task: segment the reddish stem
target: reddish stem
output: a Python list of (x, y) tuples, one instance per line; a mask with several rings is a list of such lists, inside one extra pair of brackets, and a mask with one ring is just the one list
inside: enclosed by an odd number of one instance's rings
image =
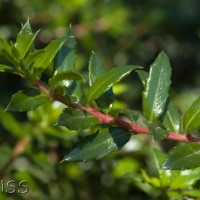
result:
[[(36, 81), (34, 84), (34, 86), (45, 92), (45, 93), (50, 94), (53, 100), (58, 101), (68, 106), (69, 107), (86, 111), (95, 117), (99, 120), (99, 124), (112, 124), (117, 125), (130, 131), (131, 133), (136, 134), (144, 134), (149, 135), (150, 133), (149, 129), (146, 127), (138, 125), (125, 121), (124, 120), (117, 117), (115, 119), (113, 116), (106, 114), (103, 113), (97, 110), (94, 106), (86, 107), (83, 106), (79, 104), (73, 103), (69, 103), (64, 97), (59, 95), (55, 95), (51, 89), (46, 86), (45, 87), (41, 81)], [(200, 144), (200, 139), (196, 138), (194, 138), (191, 134), (187, 133), (188, 134), (183, 134), (171, 132), (169, 134), (165, 139), (170, 140), (179, 141), (188, 143), (189, 142), (195, 142), (199, 144)]]

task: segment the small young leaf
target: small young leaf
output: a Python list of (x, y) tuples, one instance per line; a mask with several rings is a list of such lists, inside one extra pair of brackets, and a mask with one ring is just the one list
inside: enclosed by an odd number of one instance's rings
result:
[(114, 84), (118, 82), (132, 71), (137, 68), (139, 67), (137, 66), (125, 65), (127, 66), (125, 66), (114, 68), (111, 69), (104, 74), (98, 77), (92, 86), (89, 90), (87, 95), (89, 103), (90, 103), (112, 87)]
[(193, 169), (197, 167), (200, 167), (200, 145), (196, 143), (188, 143), (190, 144), (185, 144), (174, 148), (170, 153), (166, 160), (165, 161), (162, 166), (162, 169), (169, 169), (178, 170)]
[(11, 47), (9, 43), (8, 45), (8, 42), (1, 38), (0, 39), (0, 50), (4, 49), (8, 51), (7, 52), (11, 53), (9, 52), (11, 52)]
[(38, 56), (33, 65), (33, 69), (36, 75), (40, 75), (51, 63), (59, 50), (62, 46), (65, 41), (65, 39), (56, 39), (58, 40), (53, 40), (43, 49), (46, 51)]
[(0, 51), (1, 53), (7, 60), (8, 61), (13, 64), (13, 65), (18, 67), (19, 65), (16, 58), (12, 53), (12, 48), (10, 44), (1, 38), (0, 39)]
[(173, 104), (170, 100), (169, 97), (166, 103), (165, 108), (165, 109), (161, 116), (161, 120), (162, 120), (164, 126), (170, 131), (177, 132), (177, 134), (180, 130), (181, 124), (181, 119), (180, 115), (177, 110)]
[(65, 126), (66, 127), (72, 130), (79, 130), (88, 129), (93, 127), (98, 123), (98, 119), (91, 115), (85, 111), (72, 109), (70, 108), (66, 108), (61, 114), (58, 120), (57, 125)]
[(151, 66), (149, 76), (145, 85), (145, 89), (143, 93), (143, 111), (145, 116), (148, 120), (153, 121), (161, 115), (164, 109), (165, 104), (168, 97), (168, 91), (171, 81), (170, 82), (171, 73), (171, 69), (168, 57), (167, 56), (164, 52), (161, 52)]
[[(101, 61), (99, 57), (93, 52), (89, 62), (89, 85), (92, 86), (98, 77), (106, 73), (106, 70), (105, 70)], [(110, 108), (113, 105), (115, 97), (113, 92), (111, 87), (110, 89), (103, 94), (97, 99), (96, 98), (96, 102), (99, 108), (106, 111), (106, 109)]]
[(75, 50), (76, 44), (75, 36), (73, 31), (71, 27), (71, 25), (67, 30), (64, 36), (65, 40), (66, 39), (63, 45), (56, 56), (55, 61), (55, 65), (56, 69), (55, 73), (59, 73), (63, 72), (67, 70), (75, 70), (75, 68), (76, 58), (77, 58)]
[(143, 70), (136, 70), (136, 72), (137, 72), (140, 79), (143, 85), (144, 88), (147, 81), (149, 75), (148, 72), (147, 72)]
[(159, 127), (154, 124), (152, 124), (148, 123), (149, 131), (150, 129), (150, 134), (154, 142), (155, 141), (161, 140), (170, 134), (169, 133), (168, 131), (163, 129)]
[(129, 140), (131, 136), (132, 135), (128, 134), (126, 130), (119, 128), (112, 128), (108, 129), (103, 129), (98, 132), (95, 134), (86, 137), (75, 145), (64, 158), (63, 161), (88, 161), (94, 159), (99, 159), (114, 151), (116, 151), (123, 147)]
[(17, 36), (17, 39), (15, 45), (16, 48), (19, 53), (19, 55), (18, 59), (22, 59), (25, 55), (29, 49), (33, 42), (35, 38), (38, 33), (38, 32), (34, 34), (33, 35), (31, 27), (28, 20), (25, 25), (23, 25), (21, 30)]
[(186, 131), (191, 131), (199, 127), (200, 127), (200, 97), (198, 98), (197, 98), (187, 111), (185, 113), (183, 119), (183, 126)]
[(55, 75), (50, 79), (49, 78), (49, 82), (50, 86), (56, 86), (59, 82), (63, 81), (76, 80), (83, 80), (83, 77), (79, 74), (75, 72), (71, 71), (64, 71), (66, 72), (59, 73)]
[(131, 122), (136, 123), (136, 122), (139, 118), (139, 113), (136, 111), (129, 109), (115, 109), (117, 110), (112, 110), (112, 114), (116, 116), (125, 120), (126, 120), (127, 117)]
[(6, 110), (11, 111), (21, 112), (33, 110), (45, 102), (48, 98), (49, 97), (45, 95), (41, 95), (39, 90), (33, 88), (29, 88), (22, 91), (20, 91), (14, 94), (11, 99), (6, 109)]
[(25, 65), (27, 69), (31, 69), (30, 66), (32, 64), (36, 61), (38, 57), (42, 57), (44, 55), (45, 51), (44, 49), (39, 49), (41, 50), (36, 50), (29, 54), (24, 61), (24, 65)]
[(7, 65), (1, 64), (0, 65), (0, 72), (8, 72), (13, 70), (13, 67)]

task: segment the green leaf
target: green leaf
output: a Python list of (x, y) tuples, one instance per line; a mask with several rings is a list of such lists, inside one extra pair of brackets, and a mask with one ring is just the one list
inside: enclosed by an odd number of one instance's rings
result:
[(10, 44), (1, 38), (0, 39), (0, 49), (1, 53), (7, 60), (8, 61), (14, 65), (15, 66), (19, 67), (19, 62), (18, 64), (17, 59), (12, 53), (12, 49), (13, 49)]
[(56, 69), (55, 73), (58, 73), (63, 72), (67, 70), (74, 70), (75, 68), (76, 58), (77, 58), (75, 50), (76, 44), (75, 36), (73, 31), (71, 27), (71, 25), (67, 30), (64, 36), (65, 40), (66, 39), (63, 45), (56, 56), (55, 61), (55, 65)]
[(11, 111), (21, 112), (33, 110), (45, 102), (48, 98), (48, 96), (40, 94), (40, 90), (34, 89), (35, 88), (31, 88), (20, 91), (14, 94), (11, 99), (6, 109), (6, 110)]
[(155, 124), (150, 123), (146, 124), (148, 125), (150, 132), (151, 138), (152, 136), (153, 141), (156, 141), (164, 139), (165, 137), (169, 135), (169, 132), (168, 131), (163, 129)]
[(34, 35), (32, 32), (31, 26), (30, 25), (28, 20), (25, 25), (22, 26), (22, 28), (17, 36), (17, 37), (15, 45), (16, 48), (19, 53), (19, 55), (18, 59), (22, 59), (24, 57), (31, 46), (35, 38), (38, 33), (37, 31)]
[(32, 64), (36, 61), (38, 57), (42, 57), (44, 55), (45, 51), (44, 49), (39, 49), (41, 50), (36, 50), (29, 54), (24, 61), (24, 65), (25, 65), (27, 69), (31, 69), (30, 66)]
[(89, 85), (92, 86), (98, 77), (106, 73), (106, 70), (105, 70), (101, 61), (99, 57), (93, 52), (92, 51), (92, 55), (89, 61)]
[(114, 68), (111, 69), (104, 74), (98, 77), (92, 86), (89, 90), (87, 95), (89, 103), (90, 103), (112, 87), (114, 84), (118, 82), (132, 71), (137, 68), (139, 67), (137, 66), (125, 65), (127, 66), (125, 66)]
[(200, 145), (196, 143), (188, 143), (174, 148), (170, 153), (166, 160), (165, 161), (162, 166), (162, 169), (169, 169), (178, 170), (193, 169), (197, 167), (200, 167)]
[(111, 109), (114, 103), (115, 98), (114, 94), (112, 90), (112, 88), (111, 88), (103, 94), (98, 98), (95, 101), (98, 107), (103, 110), (103, 111), (107, 113), (109, 109)]
[(49, 78), (49, 82), (50, 86), (56, 86), (59, 82), (63, 81), (76, 80), (83, 80), (83, 77), (78, 73), (71, 71), (64, 71), (66, 72), (59, 73), (55, 75), (50, 79)]
[[(98, 77), (106, 73), (106, 70), (105, 70), (101, 61), (99, 57), (93, 52), (92, 51), (92, 55), (89, 62), (89, 85), (92, 86)], [(111, 87), (110, 89), (103, 94), (97, 99), (96, 98), (96, 102), (98, 106), (98, 107), (105, 111), (107, 110), (105, 109), (111, 108), (114, 102), (115, 97), (113, 92)]]
[[(68, 45), (66, 46), (72, 49), (74, 49), (75, 48), (77, 43), (76, 40), (74, 32), (71, 26), (71, 24), (65, 33), (64, 38), (65, 36), (66, 40), (65, 45)], [(64, 57), (66, 56), (64, 55), (63, 55)]]
[(9, 43), (8, 45), (8, 42), (1, 38), (0, 39), (0, 49), (2, 52), (2, 49), (8, 50), (6, 51), (10, 53), (11, 51), (11, 47)]
[[(175, 107), (172, 103), (170, 99), (168, 98), (166, 103), (164, 111), (161, 116), (161, 121), (162, 119), (163, 124), (169, 131), (178, 132), (180, 131), (181, 121), (180, 115)], [(147, 83), (148, 76), (149, 76), (147, 72), (142, 70), (136, 70), (143, 85), (145, 88), (146, 81)]]
[(143, 70), (136, 70), (136, 72), (137, 72), (140, 79), (144, 87), (145, 87), (147, 80), (149, 75), (148, 72), (147, 72)]
[(8, 72), (13, 70), (13, 67), (7, 65), (1, 64), (0, 65), (0, 72)]
[(71, 99), (71, 102), (78, 103), (79, 103), (79, 102), (81, 99), (82, 95), (82, 91), (81, 84), (79, 82), (73, 81), (71, 85), (69, 86), (71, 87), (66, 88), (66, 91), (69, 97), (70, 95)]
[(199, 127), (200, 127), (200, 97), (198, 98), (197, 98), (185, 113), (183, 119), (183, 126), (186, 131), (191, 131)]
[(53, 40), (49, 43), (47, 47), (44, 48), (45, 52), (41, 54), (38, 56), (33, 65), (33, 69), (36, 75), (40, 75), (52, 62), (57, 53), (62, 46), (65, 41), (65, 39), (56, 39), (58, 40)]
[(148, 120), (153, 121), (161, 115), (164, 110), (165, 104), (168, 97), (168, 91), (171, 81), (170, 82), (171, 73), (171, 69), (168, 57), (167, 56), (164, 52), (161, 52), (151, 66), (149, 76), (145, 85), (145, 88), (143, 94), (143, 111), (145, 116)]
[(123, 147), (129, 140), (131, 136), (126, 130), (119, 128), (111, 128), (109, 129), (103, 129), (98, 132), (95, 134), (86, 137), (75, 145), (68, 153), (64, 158), (63, 161), (88, 161), (94, 159), (99, 159), (114, 151), (116, 151)]
[(179, 133), (178, 132), (180, 131), (181, 123), (181, 119), (180, 115), (177, 110), (176, 108), (170, 100), (169, 97), (166, 103), (165, 108), (165, 109), (161, 116), (161, 121), (162, 119), (163, 124), (167, 129), (167, 130), (171, 131)]
[(79, 130), (88, 129), (93, 127), (98, 123), (98, 119), (93, 116), (85, 111), (73, 109), (71, 108), (66, 108), (61, 114), (58, 120), (57, 125), (65, 126), (66, 127), (72, 130)]
[(22, 73), (15, 68), (17, 67), (5, 65), (4, 64), (0, 64), (0, 72), (6, 72), (20, 75), (22, 76)]
[(191, 186), (195, 184), (195, 182), (199, 180), (200, 178), (200, 168), (195, 168), (197, 169), (190, 170), (189, 173), (184, 173), (184, 171), (180, 171), (180, 174), (172, 176), (171, 180), (170, 189), (174, 190), (187, 189)]

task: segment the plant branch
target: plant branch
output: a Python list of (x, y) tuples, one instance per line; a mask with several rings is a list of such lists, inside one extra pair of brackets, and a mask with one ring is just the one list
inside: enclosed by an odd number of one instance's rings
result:
[[(99, 120), (99, 124), (110, 124), (117, 125), (130, 131), (133, 135), (139, 134), (143, 134), (150, 135), (150, 131), (149, 128), (132, 123), (126, 121), (120, 118), (111, 116), (112, 115), (105, 114), (97, 110), (94, 106), (86, 107), (83, 106), (79, 104), (73, 103), (69, 103), (66, 99), (66, 98), (60, 95), (56, 95), (49, 87), (44, 85), (41, 81), (37, 80), (34, 84), (34, 86), (38, 88), (44, 92), (48, 94), (50, 94), (52, 100), (61, 102), (69, 107), (86, 111), (95, 117)], [(193, 137), (190, 133), (184, 134), (177, 133), (173, 132), (169, 132), (169, 135), (163, 139), (184, 142), (188, 143), (189, 142), (195, 142), (199, 144), (200, 144), (200, 139)]]

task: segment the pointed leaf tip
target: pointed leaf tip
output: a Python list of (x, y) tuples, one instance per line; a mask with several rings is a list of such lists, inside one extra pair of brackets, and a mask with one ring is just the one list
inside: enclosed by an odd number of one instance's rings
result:
[(39, 90), (33, 88), (29, 88), (22, 91), (20, 91), (14, 94), (11, 99), (6, 109), (8, 111), (21, 112), (33, 110), (45, 102), (48, 98), (49, 97), (45, 95), (41, 95)]
[(145, 88), (143, 92), (143, 110), (144, 114), (148, 120), (153, 121), (161, 115), (164, 109), (166, 101), (168, 97), (168, 93), (169, 87), (171, 83), (170, 79), (171, 77), (171, 67), (170, 65), (168, 56), (163, 52), (161, 52), (157, 57), (153, 64), (152, 64), (150, 68), (150, 72), (146, 83), (145, 84)]
[(88, 102), (90, 103), (96, 99), (105, 92), (111, 88), (114, 84), (118, 82), (132, 71), (137, 68), (140, 68), (137, 66), (128, 65), (124, 66), (113, 68), (108, 71), (104, 74), (103, 74), (97, 78), (90, 89), (89, 89), (87, 97), (88, 97)]

